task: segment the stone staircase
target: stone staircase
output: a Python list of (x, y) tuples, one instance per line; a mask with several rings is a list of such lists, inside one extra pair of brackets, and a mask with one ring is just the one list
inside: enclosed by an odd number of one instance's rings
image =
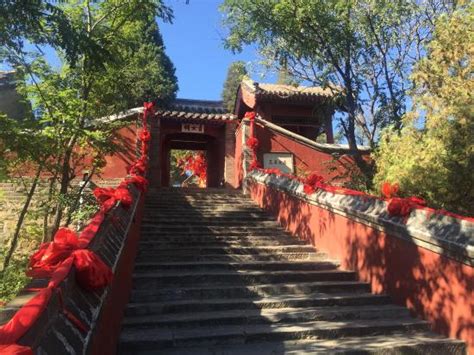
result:
[(123, 323), (118, 352), (122, 354), (394, 354), (465, 354), (465, 345), (460, 341), (447, 339), (430, 332), (426, 322), (410, 317), (406, 309), (392, 304), (388, 296), (371, 294), (369, 284), (357, 281), (355, 272), (339, 270), (337, 261), (331, 260), (313, 247), (288, 235), (276, 222), (240, 193), (226, 190), (164, 189), (148, 194), (141, 234), (140, 248), (135, 265), (133, 290)]

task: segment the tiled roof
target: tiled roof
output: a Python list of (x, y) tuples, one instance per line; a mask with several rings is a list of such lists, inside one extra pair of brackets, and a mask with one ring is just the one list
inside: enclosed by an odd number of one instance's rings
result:
[(322, 99), (331, 98), (337, 93), (337, 89), (317, 87), (297, 86), (277, 84), (261, 83), (255, 82), (250, 79), (244, 79), (242, 82), (242, 87), (254, 94), (257, 100), (262, 101), (272, 101), (295, 102), (319, 101)]
[(238, 119), (235, 115), (227, 111), (223, 106), (222, 101), (195, 100), (185, 99), (177, 99), (165, 109), (156, 111), (158, 116), (165, 118), (194, 121), (197, 120), (208, 120), (231, 121)]

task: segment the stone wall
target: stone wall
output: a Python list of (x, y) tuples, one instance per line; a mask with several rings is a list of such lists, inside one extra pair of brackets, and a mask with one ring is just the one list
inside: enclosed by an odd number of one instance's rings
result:
[[(30, 183), (27, 179), (13, 182), (0, 182), (0, 243), (4, 243), (13, 235), (18, 219), (19, 214), (25, 202)], [(38, 229), (38, 234), (43, 229), (43, 205), (47, 198), (48, 188), (48, 181), (41, 181), (37, 187), (24, 225), (23, 230), (30, 228)], [(123, 178), (111, 178), (109, 179), (97, 179), (93, 181), (97, 186), (106, 187), (116, 187)], [(17, 250), (22, 250), (29, 255), (29, 251), (37, 245), (30, 245), (30, 240), (21, 239)]]

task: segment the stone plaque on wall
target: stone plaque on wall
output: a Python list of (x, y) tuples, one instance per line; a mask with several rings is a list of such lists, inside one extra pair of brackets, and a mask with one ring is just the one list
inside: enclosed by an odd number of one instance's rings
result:
[(270, 169), (277, 168), (284, 173), (294, 173), (294, 158), (292, 153), (283, 152), (279, 153), (275, 152), (273, 153), (265, 153), (263, 157), (263, 164), (265, 169)]

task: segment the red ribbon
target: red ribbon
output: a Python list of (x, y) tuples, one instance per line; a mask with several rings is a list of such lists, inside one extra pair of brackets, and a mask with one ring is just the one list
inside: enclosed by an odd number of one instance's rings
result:
[(73, 264), (76, 268), (76, 280), (81, 287), (88, 290), (95, 290), (104, 287), (110, 283), (112, 278), (112, 272), (108, 266), (93, 252), (87, 249), (81, 249), (79, 241), (80, 240), (74, 232), (66, 228), (60, 228), (56, 234), (53, 241), (48, 243), (43, 243), (40, 248), (30, 259), (27, 275), (36, 278), (42, 278), (51, 277), (56, 270), (63, 264)]
[(143, 128), (138, 138), (142, 141), (142, 157), (129, 169), (134, 172), (131, 177), (122, 182), (117, 189), (98, 188), (93, 191), (100, 204), (101, 208), (82, 231), (79, 237), (72, 231), (65, 228), (60, 228), (54, 237), (53, 242), (42, 244), (37, 252), (31, 256), (27, 274), (36, 277), (51, 277), (47, 287), (39, 290), (37, 294), (18, 310), (12, 318), (7, 323), (0, 327), (0, 354), (30, 355), (34, 353), (31, 348), (17, 344), (21, 337), (27, 332), (40, 316), (48, 304), (54, 290), (57, 291), (62, 312), (80, 331), (87, 332), (87, 326), (73, 314), (64, 307), (61, 289), (57, 287), (68, 276), (72, 266), (76, 267), (76, 281), (83, 289), (94, 290), (107, 286), (111, 281), (114, 274), (98, 255), (86, 248), (97, 233), (108, 211), (119, 201), (125, 208), (132, 205), (132, 197), (127, 187), (131, 183), (144, 192), (148, 184), (147, 180), (136, 173), (144, 174), (147, 167), (148, 142), (150, 138), (150, 134), (146, 127), (146, 118), (153, 113), (153, 103), (144, 103)]
[(147, 170), (148, 164), (147, 157), (145, 156), (143, 156), (138, 160), (130, 167), (129, 171), (130, 175), (144, 175), (145, 171)]
[(381, 190), (383, 195), (387, 198), (389, 198), (397, 196), (399, 191), (399, 185), (397, 184), (391, 184), (388, 182), (384, 182), (382, 185)]
[(323, 177), (314, 172), (313, 172), (303, 179), (304, 189), (305, 194), (310, 194), (314, 193), (317, 189), (323, 188), (327, 185), (324, 182)]
[(390, 216), (398, 216), (405, 217), (409, 215), (413, 209), (425, 206), (426, 202), (422, 199), (417, 197), (411, 197), (405, 198), (393, 197), (388, 201), (387, 210)]
[(127, 177), (124, 181), (123, 180), (119, 186), (120, 187), (127, 187), (128, 185), (133, 184), (142, 192), (146, 192), (146, 191), (148, 187), (148, 181), (145, 177), (138, 175), (134, 175), (128, 178)]
[(249, 111), (245, 113), (244, 118), (248, 119), (252, 121), (255, 119), (256, 115), (254, 111)]
[(246, 144), (250, 149), (255, 150), (258, 148), (259, 144), (259, 140), (255, 137), (251, 137), (247, 139)]
[(117, 202), (121, 203), (122, 207), (127, 208), (131, 206), (133, 200), (129, 190), (127, 188), (118, 186), (118, 188), (96, 188), (93, 192), (100, 205), (101, 210), (105, 213), (111, 210)]
[(144, 109), (142, 123), (143, 121), (143, 127), (146, 127), (147, 125), (147, 118), (150, 113), (152, 115), (154, 111), (154, 103), (152, 102), (144, 102)]
[(143, 142), (149, 142), (151, 138), (151, 135), (149, 131), (145, 129), (144, 129), (140, 132), (139, 137), (139, 139)]

